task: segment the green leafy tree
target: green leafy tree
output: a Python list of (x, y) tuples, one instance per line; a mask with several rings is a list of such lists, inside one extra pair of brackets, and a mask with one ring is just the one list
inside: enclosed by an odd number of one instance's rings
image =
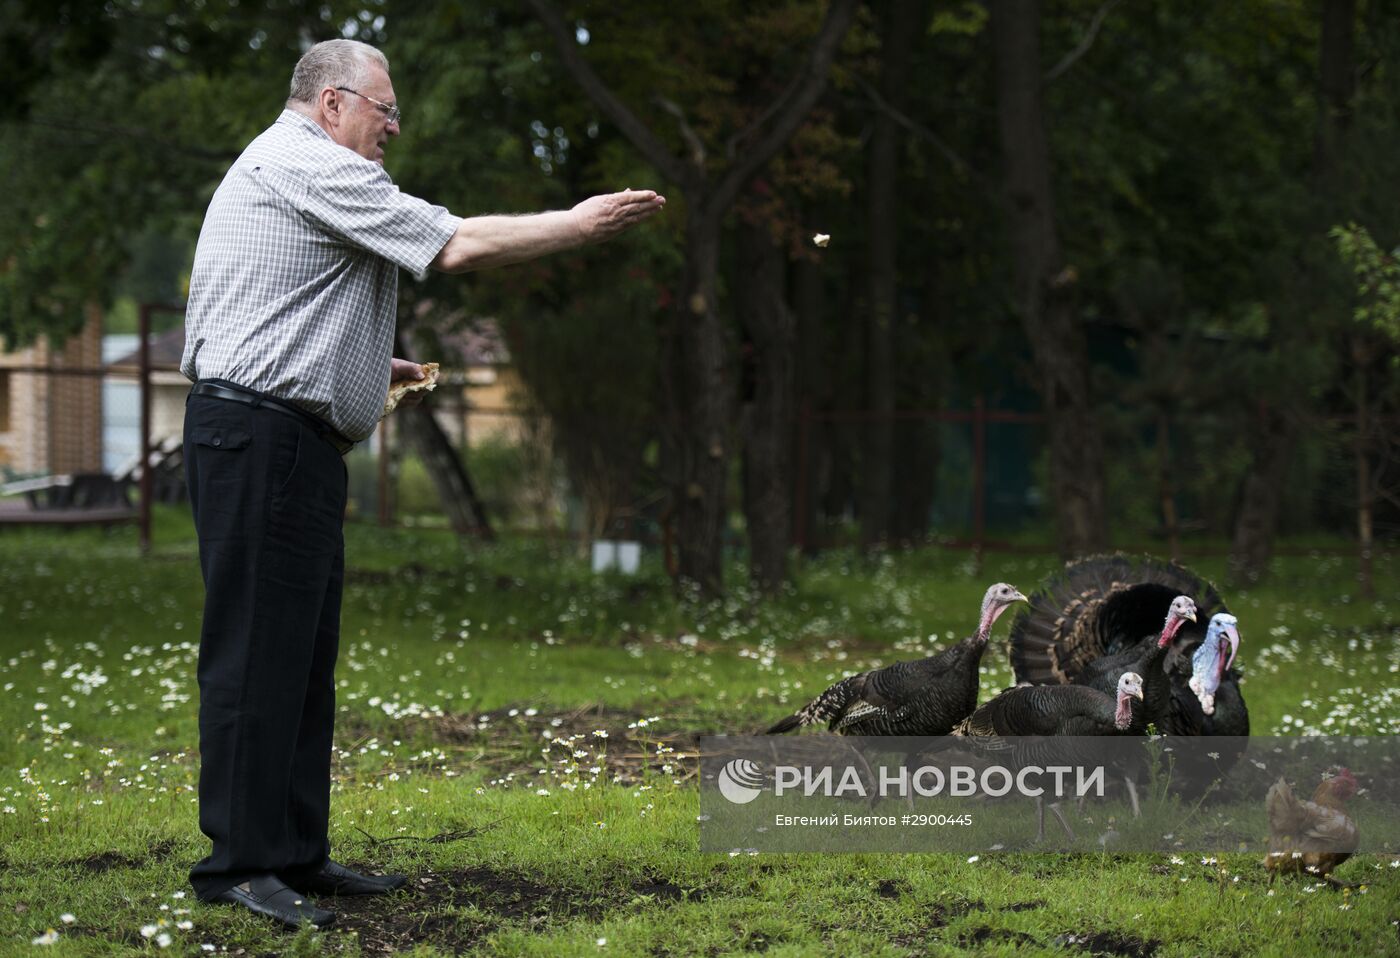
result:
[[(788, 143), (822, 93), (832, 63), (854, 13), (855, 0), (834, 0), (799, 51), (804, 54), (778, 95), (751, 122), (739, 127), (725, 92), (735, 89), (740, 74), (716, 69), (739, 66), (710, 58), (720, 47), (715, 41), (742, 19), (772, 16), (774, 11), (732, 5), (677, 8), (673, 17), (654, 18), (614, 4), (597, 10), (596, 20), (568, 22), (548, 0), (527, 0), (552, 37), (557, 54), (579, 86), (665, 180), (679, 188), (684, 229), (685, 268), (661, 350), (667, 373), (664, 409), (666, 459), (679, 535), (679, 575), (708, 595), (722, 592), (722, 546), (727, 517), (733, 407), (732, 355), (720, 308), (719, 264), (723, 221), (752, 177)], [(674, 134), (657, 133), (659, 125), (643, 121), (634, 104), (647, 103), (674, 124)], [(797, 23), (811, 22), (816, 6), (794, 3), (778, 12)], [(605, 77), (625, 77), (617, 89)], [(597, 45), (591, 40), (595, 33), (606, 39)]]
[(1400, 367), (1400, 264), (1395, 251), (1382, 251), (1365, 227), (1353, 223), (1333, 228), (1330, 234), (1343, 261), (1354, 271), (1358, 292), (1352, 316), (1357, 326), (1349, 337), (1352, 372), (1351, 392), (1354, 422), (1353, 456), (1356, 488), (1358, 554), (1362, 594), (1368, 598), (1374, 595), (1372, 554), (1374, 549), (1376, 507), (1383, 500), (1400, 507), (1400, 488), (1387, 474), (1387, 467), (1393, 469), (1400, 457), (1400, 439), (1393, 426), (1387, 427), (1385, 413), (1396, 414), (1396, 388), (1394, 375), (1376, 384), (1371, 372), (1387, 354), (1392, 372)]
[(1355, 223), (1332, 228), (1329, 234), (1335, 242), (1339, 255), (1356, 276), (1357, 298), (1352, 316), (1359, 325), (1382, 335), (1393, 343), (1400, 344), (1400, 251), (1382, 251), (1366, 228)]
[(0, 49), (7, 51), (7, 67), (0, 91), (0, 177), (7, 185), (0, 202), (0, 337), (15, 346), (47, 334), (60, 339), (81, 326), (83, 304), (110, 302), (140, 237), (154, 230), (192, 241), (199, 217), (221, 175), (245, 144), (273, 118), (285, 98), (289, 73), (305, 41), (373, 30), (378, 3), (213, 0), (197, 6), (173, 0), (115, 0), (103, 4), (10, 0), (0, 18)]

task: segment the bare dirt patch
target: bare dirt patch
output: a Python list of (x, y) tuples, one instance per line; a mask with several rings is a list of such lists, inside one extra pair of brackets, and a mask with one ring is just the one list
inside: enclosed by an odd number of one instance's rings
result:
[(333, 934), (355, 934), (363, 954), (392, 954), (424, 943), (453, 954), (472, 949), (504, 924), (517, 924), (535, 931), (577, 919), (596, 920), (609, 911), (632, 907), (666, 906), (683, 899), (704, 898), (704, 889), (685, 889), (662, 877), (649, 876), (611, 895), (564, 885), (548, 883), (523, 874), (479, 866), (466, 869), (429, 872), (412, 879), (408, 888), (391, 896), (329, 899), (318, 903), (336, 910), (340, 917)]
[(898, 879), (883, 879), (878, 884), (876, 891), (879, 897), (887, 899), (898, 899), (908, 888), (906, 883)]
[(1161, 946), (1161, 942), (1155, 939), (1145, 940), (1112, 932), (1086, 932), (1061, 936), (1055, 942), (1063, 946), (1079, 948), (1094, 955), (1123, 956), (1123, 958), (1151, 958)]
[(980, 926), (959, 937), (959, 944), (965, 947), (974, 947), (983, 945), (990, 941), (1001, 942), (1011, 942), (1027, 945), (1039, 945), (1038, 941), (1030, 934), (1016, 930), (993, 928), (989, 926)]
[(890, 936), (890, 943), (898, 946), (909, 947), (919, 947), (941, 941), (942, 930), (952, 922), (975, 911), (985, 911), (988, 907), (981, 901), (958, 899), (930, 903), (923, 913), (924, 920), (914, 930)]
[(690, 714), (685, 703), (675, 702), (652, 706), (647, 713), (592, 704), (575, 709), (547, 712), (514, 705), (479, 713), (430, 716), (411, 720), (443, 745), (470, 746), (479, 754), (472, 764), (496, 774), (533, 772), (539, 768), (544, 745), (574, 741), (585, 743), (591, 751), (604, 752), (609, 779), (625, 784), (640, 782), (650, 775), (663, 775), (684, 781), (697, 774), (699, 738), (714, 732), (713, 726)]
[(99, 874), (115, 869), (128, 869), (141, 867), (151, 862), (166, 858), (176, 846), (173, 841), (165, 840), (151, 846), (144, 856), (134, 856), (112, 851), (103, 852), (77, 859), (67, 861), (61, 864), (71, 867), (79, 868), (95, 874)]

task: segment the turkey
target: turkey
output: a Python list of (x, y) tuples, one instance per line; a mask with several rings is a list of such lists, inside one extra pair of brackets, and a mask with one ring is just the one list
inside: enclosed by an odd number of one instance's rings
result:
[(1225, 673), (1234, 662), (1240, 642), (1236, 617), (1225, 613), (1218, 613), (1211, 618), (1206, 638), (1197, 648), (1192, 658), (1192, 675), (1187, 685), (1197, 697), (1204, 715), (1211, 716), (1215, 713), (1215, 697)]
[[(1123, 672), (1116, 681), (1114, 696), (1084, 685), (1020, 685), (1004, 691), (981, 706), (953, 730), (953, 736), (964, 738), (975, 750), (998, 754), (998, 762), (1015, 768), (1100, 765), (1105, 757), (1081, 737), (1131, 734), (1132, 699), (1143, 699), (1143, 677), (1133, 672)], [(1037, 842), (1044, 839), (1044, 801), (1036, 796)], [(1048, 805), (1072, 842), (1075, 837), (1056, 800)], [(1125, 776), (1134, 816), (1140, 815), (1133, 775)]]
[(979, 665), (994, 622), (1012, 603), (1027, 600), (1014, 586), (1000, 582), (987, 590), (982, 603), (978, 628), (974, 634), (934, 656), (913, 662), (903, 662), (849, 677), (837, 682), (793, 715), (784, 718), (767, 730), (767, 734), (782, 734), (809, 725), (826, 724), (829, 730), (845, 735), (894, 736), (943, 736), (975, 709), (979, 683)]
[(1211, 617), (1206, 637), (1195, 647), (1177, 646), (1163, 663), (1171, 683), (1172, 693), (1166, 730), (1171, 734), (1190, 735), (1247, 736), (1249, 732), (1248, 716), (1239, 686), (1238, 673), (1232, 668), (1241, 640), (1235, 616), (1219, 611)]
[(1138, 645), (1123, 652), (1104, 656), (1089, 663), (1074, 684), (1086, 685), (1108, 694), (1115, 693), (1118, 677), (1128, 670), (1144, 677), (1144, 695), (1140, 703), (1134, 705), (1131, 731), (1135, 734), (1146, 734), (1149, 724), (1160, 730), (1165, 728), (1170, 709), (1171, 688), (1160, 664), (1184, 623), (1196, 621), (1196, 605), (1189, 596), (1179, 596), (1172, 601), (1159, 635), (1145, 637)]
[[(1189, 685), (1192, 672), (1192, 654), (1204, 639), (1205, 623), (1217, 613), (1229, 613), (1215, 587), (1180, 565), (1153, 559), (1115, 555), (1090, 557), (1071, 563), (1030, 599), (1028, 609), (1016, 617), (1011, 629), (1011, 662), (1017, 681), (1041, 685), (1088, 683), (1102, 688), (1103, 666), (1095, 670), (1095, 661), (1142, 648), (1145, 637), (1159, 636), (1174, 600), (1183, 595), (1194, 600), (1197, 619), (1182, 623), (1161, 659), (1143, 675), (1148, 695), (1142, 711), (1161, 731), (1169, 734), (1248, 736), (1249, 722), (1236, 668), (1226, 667), (1216, 691), (1213, 714), (1207, 715)], [(1160, 679), (1165, 677), (1168, 694), (1163, 709)]]

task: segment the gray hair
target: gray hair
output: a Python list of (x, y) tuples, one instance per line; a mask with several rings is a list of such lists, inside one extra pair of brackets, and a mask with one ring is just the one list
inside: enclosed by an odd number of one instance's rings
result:
[(373, 46), (357, 41), (345, 39), (334, 39), (315, 44), (297, 61), (291, 82), (288, 103), (314, 104), (321, 90), (327, 86), (358, 88), (364, 84), (371, 69), (376, 66), (388, 73), (389, 65), (384, 54)]

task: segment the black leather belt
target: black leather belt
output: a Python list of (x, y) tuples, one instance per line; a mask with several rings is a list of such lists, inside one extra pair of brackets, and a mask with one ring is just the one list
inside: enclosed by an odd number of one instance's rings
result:
[(343, 455), (355, 447), (355, 442), (348, 439), (314, 415), (283, 402), (269, 398), (261, 394), (208, 381), (200, 381), (192, 387), (190, 395), (214, 398), (238, 403), (256, 408), (268, 409), (298, 420), (313, 429)]

